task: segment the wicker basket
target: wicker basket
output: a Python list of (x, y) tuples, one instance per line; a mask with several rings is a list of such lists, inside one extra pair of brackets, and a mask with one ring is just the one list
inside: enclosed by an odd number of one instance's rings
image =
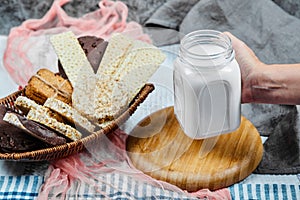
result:
[[(17, 153), (0, 153), (0, 159), (11, 160), (29, 160), (36, 161), (51, 160), (68, 156), (75, 153), (78, 153), (85, 149), (86, 146), (95, 145), (101, 136), (117, 129), (119, 125), (123, 124), (136, 110), (139, 105), (147, 98), (148, 94), (154, 90), (154, 84), (146, 84), (140, 91), (137, 96), (133, 99), (128, 108), (125, 112), (124, 112), (117, 118), (104, 128), (88, 136), (76, 141), (53, 147), (37, 150), (25, 152)], [(17, 109), (14, 105), (14, 102), (17, 97), (24, 94), (24, 89), (12, 94), (0, 100), (0, 104), (4, 105), (17, 111)]]

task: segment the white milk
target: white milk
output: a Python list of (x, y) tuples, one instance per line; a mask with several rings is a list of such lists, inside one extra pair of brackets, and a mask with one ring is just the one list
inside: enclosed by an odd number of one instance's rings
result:
[(235, 59), (230, 40), (227, 36), (217, 31), (204, 30), (193, 32), (185, 36), (181, 42), (181, 46), (179, 55), (174, 64), (174, 85), (175, 103), (174, 107), (176, 116), (184, 131), (189, 137), (197, 139), (202, 139), (215, 136), (233, 131), (239, 127), (240, 123), (241, 84), (240, 69)]

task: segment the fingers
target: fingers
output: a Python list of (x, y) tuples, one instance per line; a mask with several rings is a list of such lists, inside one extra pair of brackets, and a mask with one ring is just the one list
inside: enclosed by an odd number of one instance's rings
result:
[(246, 64), (252, 66), (256, 64), (254, 63), (260, 62), (251, 48), (250, 48), (242, 41), (229, 32), (224, 32), (231, 40), (233, 49), (235, 50), (236, 56), (236, 60), (237, 60), (239, 64)]
[(238, 48), (238, 46), (244, 45), (246, 44), (242, 44), (244, 43), (232, 34), (229, 32), (224, 32), (224, 34), (225, 34), (231, 39), (232, 45), (234, 49)]
[(225, 33), (231, 40), (232, 46), (235, 51), (237, 51), (237, 53), (242, 52), (247, 53), (251, 52), (251, 54), (254, 54), (254, 52), (242, 41), (229, 32), (225, 32)]
[(251, 49), (242, 41), (229, 32), (225, 32), (225, 33), (231, 40), (232, 46), (235, 52), (235, 57), (240, 67), (241, 72), (242, 84), (242, 101), (243, 103), (248, 102), (252, 99), (252, 93), (251, 88), (253, 80), (254, 75), (259, 67), (261, 62), (259, 60)]

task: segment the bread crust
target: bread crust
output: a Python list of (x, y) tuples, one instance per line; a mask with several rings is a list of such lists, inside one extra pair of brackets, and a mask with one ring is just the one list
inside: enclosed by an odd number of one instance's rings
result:
[(52, 98), (48, 98), (44, 104), (44, 108), (45, 107), (59, 114), (70, 123), (76, 125), (74, 126), (79, 126), (83, 128), (87, 131), (90, 132), (94, 132), (96, 128), (97, 127), (93, 124), (86, 118), (80, 114), (77, 110), (65, 103), (59, 100)]
[(72, 86), (69, 81), (63, 78), (59, 75), (54, 73), (47, 69), (41, 69), (35, 74), (37, 75), (32, 76), (28, 83), (28, 84), (25, 89), (25, 95), (39, 104), (43, 105), (46, 100), (51, 97), (58, 99), (66, 103), (71, 105), (72, 101), (71, 97), (72, 95), (73, 90)]

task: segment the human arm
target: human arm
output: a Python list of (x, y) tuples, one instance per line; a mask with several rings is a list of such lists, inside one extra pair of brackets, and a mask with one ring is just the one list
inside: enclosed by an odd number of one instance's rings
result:
[(300, 64), (266, 64), (262, 62), (258, 59), (253, 51), (243, 42), (234, 36), (230, 33), (226, 32), (227, 35), (231, 38), (233, 47), (235, 51), (236, 55), (236, 59), (239, 64), (241, 70), (242, 82), (242, 103), (259, 103), (282, 104), (300, 104)]

